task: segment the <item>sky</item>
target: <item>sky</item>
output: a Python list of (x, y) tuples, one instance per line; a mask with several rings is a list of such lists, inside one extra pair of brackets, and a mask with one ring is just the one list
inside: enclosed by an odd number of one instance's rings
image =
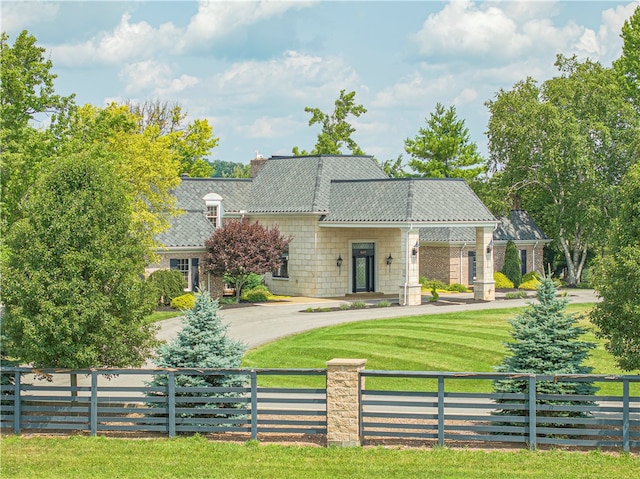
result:
[(289, 155), (294, 146), (311, 151), (321, 126), (308, 124), (311, 117), (304, 107), (314, 107), (331, 114), (340, 90), (356, 91), (355, 101), (367, 108), (367, 114), (349, 120), (356, 130), (352, 137), (365, 153), (382, 160), (396, 159), (401, 153), (407, 162), (404, 140), (416, 137), (437, 104), (455, 107), (482, 155), (487, 155), (486, 129), (489, 116), (485, 103), (528, 76), (542, 82), (558, 74), (554, 64), (557, 54), (595, 60), (608, 67), (621, 53), (620, 28), (640, 3), (636, 1), (325, 1), (83, 1), (1, 1), (0, 6), (0, 28), (13, 40), (23, 29), (34, 35), (54, 63), (56, 93), (64, 95), (76, 93), (76, 103), (104, 106), (111, 102), (158, 100), (180, 104), (191, 119), (207, 118), (220, 142), (208, 159), (247, 163), (256, 156)]

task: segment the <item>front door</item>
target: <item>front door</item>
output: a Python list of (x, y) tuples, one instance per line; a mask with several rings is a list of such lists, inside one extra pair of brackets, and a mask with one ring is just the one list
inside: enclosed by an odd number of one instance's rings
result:
[(375, 263), (374, 250), (374, 243), (354, 243), (352, 246), (352, 263), (353, 267), (352, 274), (352, 290), (354, 293), (359, 292), (372, 292), (375, 290), (374, 285), (374, 267)]

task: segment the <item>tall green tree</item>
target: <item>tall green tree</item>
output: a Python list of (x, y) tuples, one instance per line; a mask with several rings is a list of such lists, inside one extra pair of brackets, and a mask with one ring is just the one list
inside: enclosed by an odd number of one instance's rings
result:
[[(52, 73), (53, 64), (45, 55), (45, 49), (36, 45), (36, 38), (24, 30), (18, 36), (12, 46), (8, 35), (3, 32), (0, 38), (0, 224), (0, 234), (6, 233), (6, 227), (15, 221), (19, 204), (29, 188), (33, 184), (43, 165), (50, 156), (55, 143), (56, 133), (73, 107), (73, 96), (66, 97), (55, 94), (54, 83), (56, 75)], [(47, 125), (37, 129), (38, 122)]]
[(145, 315), (151, 312), (153, 305), (145, 291), (143, 277), (147, 249), (131, 233), (132, 214), (127, 186), (102, 149), (55, 158), (40, 176), (21, 206), (21, 218), (10, 226), (6, 240), (6, 260), (2, 262), (3, 300), (6, 310), (3, 320), (3, 332), (7, 338), (9, 355), (36, 367), (84, 368), (141, 366), (156, 344), (154, 336), (155, 328), (144, 320)]
[[(558, 298), (556, 288), (552, 280), (544, 278), (539, 286), (537, 294), (538, 303), (532, 303), (520, 314), (510, 321), (512, 328), (511, 334), (513, 341), (505, 344), (509, 352), (501, 364), (494, 368), (499, 372), (549, 374), (589, 374), (593, 369), (583, 364), (596, 344), (579, 339), (587, 331), (577, 325), (578, 317), (565, 311), (569, 300), (565, 298)], [(557, 382), (542, 381), (537, 383), (537, 392), (544, 394), (565, 394), (592, 395), (598, 390), (591, 382), (558, 381)], [(494, 390), (501, 393), (523, 393), (527, 391), (527, 381), (511, 379), (494, 381)], [(574, 403), (573, 401), (551, 400), (540, 400), (540, 404)], [(497, 402), (504, 403), (518, 402), (517, 400), (505, 399)], [(553, 416), (554, 412), (550, 411), (541, 415)], [(503, 413), (508, 415), (510, 411), (505, 409)], [(576, 413), (577, 417), (585, 413)]]
[(521, 263), (518, 250), (516, 245), (513, 241), (509, 240), (506, 245), (504, 263), (503, 267), (500, 271), (513, 283), (515, 288), (518, 288), (522, 280)]
[(501, 172), (500, 177), (511, 196), (520, 196), (524, 206), (549, 235), (563, 254), (567, 265), (567, 282), (574, 286), (580, 281), (590, 247), (600, 241), (611, 217), (615, 214), (615, 191), (617, 183), (637, 157), (640, 135), (638, 115), (627, 101), (614, 72), (590, 61), (580, 63), (576, 59), (559, 56), (557, 64), (561, 74), (539, 86), (532, 78), (517, 83), (510, 91), (500, 90), (495, 99), (487, 103), (491, 115), (488, 132), (490, 172)]
[(407, 164), (415, 171), (422, 176), (430, 178), (463, 178), (467, 180), (474, 180), (486, 171), (484, 160), (478, 152), (476, 144), (470, 140), (469, 130), (465, 127), (464, 120), (458, 119), (455, 107), (451, 106), (447, 110), (442, 104), (436, 103), (435, 112), (430, 114), (430, 118), (426, 120), (426, 127), (421, 128), (415, 138), (405, 140), (405, 150), (412, 158)]
[(640, 5), (634, 12), (634, 14), (623, 24), (621, 36), (623, 40), (622, 52), (622, 56), (614, 62), (614, 67), (617, 73), (619, 74), (628, 99), (633, 103), (637, 111), (640, 113)]
[(305, 150), (300, 150), (297, 146), (293, 148), (293, 154), (297, 156), (326, 154), (337, 155), (342, 154), (344, 148), (348, 149), (353, 155), (364, 155), (363, 151), (352, 138), (355, 129), (347, 120), (350, 115), (356, 118), (367, 112), (363, 105), (355, 103), (355, 91), (346, 94), (344, 89), (340, 91), (339, 97), (334, 103), (334, 111), (330, 113), (324, 113), (318, 108), (306, 107), (305, 112), (311, 113), (312, 117), (309, 121), (309, 126), (316, 124), (322, 125), (322, 129), (318, 136), (314, 149), (309, 152)]
[(607, 340), (606, 347), (613, 355), (621, 368), (628, 371), (640, 369), (640, 161), (632, 167), (621, 183), (619, 201), (619, 211), (609, 231), (607, 244), (603, 256), (597, 260), (592, 279), (592, 283), (602, 300), (595, 307), (591, 314), (591, 320), (599, 328), (598, 334)]

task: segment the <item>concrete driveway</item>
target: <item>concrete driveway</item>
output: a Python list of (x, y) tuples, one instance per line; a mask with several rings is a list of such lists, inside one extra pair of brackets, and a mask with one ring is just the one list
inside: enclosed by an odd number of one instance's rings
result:
[[(531, 297), (527, 299), (506, 300), (503, 293), (498, 292), (494, 302), (472, 301), (473, 293), (462, 293), (442, 294), (437, 303), (428, 303), (426, 298), (424, 304), (417, 306), (398, 306), (312, 313), (305, 312), (305, 309), (323, 307), (333, 308), (355, 300), (343, 298), (330, 300), (310, 298), (292, 298), (288, 301), (257, 304), (252, 306), (224, 309), (220, 312), (224, 322), (229, 325), (228, 335), (245, 343), (249, 349), (287, 336), (322, 327), (350, 322), (409, 316), (501, 308), (509, 308), (523, 306), (534, 300), (534, 292), (530, 292)], [(161, 321), (158, 339), (168, 340), (175, 336), (181, 328), (181, 317)], [(593, 290), (579, 289), (566, 290), (570, 303), (589, 303), (599, 301)], [(373, 299), (365, 302), (374, 303), (378, 301)]]

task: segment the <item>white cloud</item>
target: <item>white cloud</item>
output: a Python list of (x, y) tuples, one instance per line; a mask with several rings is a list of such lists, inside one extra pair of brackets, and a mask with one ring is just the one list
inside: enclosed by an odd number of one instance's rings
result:
[(119, 76), (126, 84), (125, 89), (127, 93), (152, 92), (153, 96), (165, 97), (195, 85), (200, 81), (197, 78), (184, 74), (177, 78), (171, 78), (172, 71), (168, 65), (151, 60), (127, 64), (120, 72)]
[(259, 2), (249, 1), (222, 2), (218, 1), (200, 1), (198, 11), (191, 19), (186, 31), (184, 43), (191, 45), (225, 36), (237, 30), (242, 29), (274, 16), (279, 15), (290, 9), (304, 8), (312, 4), (312, 2), (263, 1)]
[(212, 86), (218, 91), (230, 92), (233, 96), (233, 101), (248, 105), (266, 97), (281, 97), (314, 99), (319, 98), (335, 98), (340, 89), (348, 89), (357, 85), (357, 76), (354, 70), (339, 57), (322, 57), (307, 55), (291, 50), (284, 53), (281, 57), (266, 61), (251, 61), (235, 63), (230, 68), (214, 77)]
[(420, 54), (430, 58), (482, 58), (486, 61), (506, 63), (517, 58), (534, 56), (547, 61), (550, 54), (563, 53), (567, 55), (576, 54), (581, 58), (588, 57), (595, 60), (610, 60), (619, 48), (619, 33), (624, 20), (632, 14), (639, 2), (608, 9), (602, 13), (602, 24), (596, 31), (571, 21), (559, 26), (551, 20), (559, 13), (557, 2), (504, 2), (482, 3), (469, 0), (453, 0), (436, 13), (429, 15), (422, 27), (413, 37)]
[(165, 23), (156, 28), (143, 21), (131, 24), (129, 14), (124, 14), (116, 28), (111, 32), (102, 32), (81, 44), (64, 44), (52, 48), (56, 64), (64, 66), (77, 66), (95, 63), (120, 64), (129, 61), (150, 58), (159, 52), (173, 51), (178, 40), (182, 35), (181, 30), (170, 23)]
[(280, 138), (287, 137), (290, 131), (300, 126), (298, 121), (293, 119), (289, 116), (285, 117), (274, 117), (262, 116), (262, 117), (255, 119), (253, 123), (249, 125), (240, 125), (236, 127), (236, 131), (244, 136), (251, 138)]
[(1, 23), (3, 32), (14, 32), (18, 33), (24, 29), (30, 29), (34, 24), (51, 22), (55, 21), (59, 11), (59, 5), (52, 2), (8, 2), (4, 1), (1, 6)]

